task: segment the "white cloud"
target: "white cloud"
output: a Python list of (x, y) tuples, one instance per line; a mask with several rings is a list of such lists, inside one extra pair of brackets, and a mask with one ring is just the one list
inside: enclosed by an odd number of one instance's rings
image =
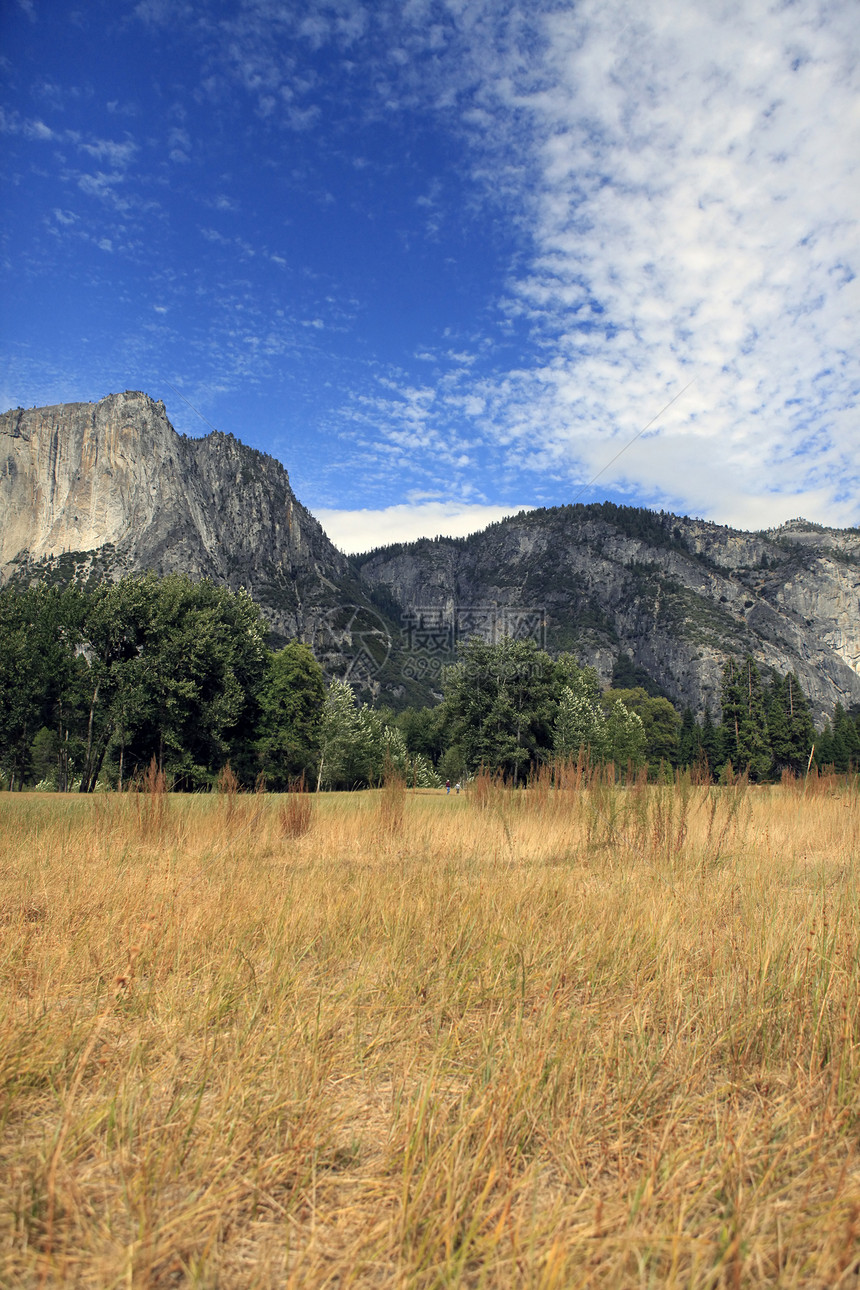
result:
[(390, 543), (411, 541), (424, 536), (464, 536), (481, 530), (496, 521), (530, 507), (526, 505), (504, 506), (472, 505), (456, 502), (428, 501), (415, 504), (400, 504), (378, 509), (341, 510), (333, 509), (316, 509), (315, 515), (332, 541), (345, 553), (355, 553)]
[[(396, 370), (379, 349), (355, 378), (353, 403), (328, 422), (340, 430), (353, 486), (382, 501), (414, 485), (477, 498), (575, 495), (693, 375), (697, 384), (600, 477), (600, 485), (642, 501), (758, 527), (795, 513), (835, 524), (860, 521), (860, 366), (855, 335), (860, 302), (860, 32), (854, 0), (712, 0), (579, 0), (575, 6), (548, 0), (382, 0), (372, 7), (353, 0), (242, 0), (223, 21), (206, 26), (191, 5), (142, 0), (135, 10), (146, 23), (184, 23), (205, 42), (213, 97), (247, 93), (271, 130), (322, 128), (341, 89), (345, 113), (432, 112), (465, 143), (471, 181), (516, 243), (503, 299), (474, 301), (475, 326), (419, 338), (410, 371)], [(67, 174), (82, 190), (131, 220), (133, 168), (150, 144), (83, 138), (13, 114), (0, 119), (4, 131), (95, 157), (94, 174)], [(322, 348), (336, 328), (318, 299), (304, 297), (277, 342), (264, 341), (271, 319), (236, 322), (223, 348), (238, 377), (252, 371), (240, 351), (255, 350), (258, 376), (265, 356), (301, 344)], [(457, 186), (429, 177), (420, 217), (434, 216)], [(211, 228), (200, 232), (222, 252), (254, 257), (252, 244)], [(337, 56), (337, 82), (326, 83), (326, 58), (307, 55), (324, 44)], [(178, 159), (189, 154), (190, 135), (177, 128), (167, 143)], [(286, 269), (285, 258), (261, 241), (256, 258)], [(58, 226), (78, 217), (64, 209)], [(127, 241), (110, 228), (117, 249)]]
[[(555, 495), (570, 496), (602, 469), (669, 399), (694, 376), (695, 387), (601, 477), (601, 486), (628, 493), (632, 500), (758, 525), (804, 509), (822, 522), (860, 522), (860, 361), (855, 341), (860, 295), (860, 28), (851, 0), (735, 0), (696, 6), (678, 0), (583, 0), (574, 7), (471, 2), (457, 6), (445, 62), (425, 63), (427, 6), (406, 6), (389, 51), (411, 50), (413, 59), (384, 86), (391, 103), (409, 91), (463, 123), (473, 154), (473, 176), (529, 246), (498, 305), (504, 320), (531, 328), (533, 354), (493, 373), (458, 341), (456, 370), (441, 365), (418, 394), (404, 373), (356, 403), (356, 419), (375, 417), (384, 442), (399, 445), (416, 477), (428, 469), (427, 458), (456, 437), (479, 440), (487, 450), (482, 489), (512, 476), (554, 481)], [(432, 347), (418, 347), (416, 360), (433, 361)]]
[[(527, 82), (521, 71), (522, 50), (494, 50), (498, 73), (482, 89), (508, 153), (521, 148), (524, 122), (533, 151), (534, 196), (519, 195), (536, 248), (527, 272), (512, 282), (508, 308), (542, 335), (547, 358), (479, 388), (491, 411), (483, 426), (520, 465), (555, 469), (572, 481), (591, 477), (691, 375), (697, 386), (661, 422), (658, 436), (622, 457), (603, 480), (698, 511), (754, 513), (806, 499), (821, 513), (860, 520), (860, 440), (857, 411), (860, 365), (850, 339), (858, 311), (860, 260), (860, 30), (851, 4), (689, 6), (684, 0), (646, 0), (639, 4), (589, 0), (543, 19), (546, 44)], [(811, 426), (820, 433), (814, 452), (807, 452)]]
[(112, 166), (118, 169), (128, 166), (138, 151), (137, 144), (128, 138), (122, 142), (97, 138), (91, 141), (81, 141), (77, 143), (81, 150), (98, 160), (103, 160)]
[(26, 136), (33, 139), (49, 141), (56, 138), (56, 133), (41, 120), (34, 120), (25, 124), (23, 130)]

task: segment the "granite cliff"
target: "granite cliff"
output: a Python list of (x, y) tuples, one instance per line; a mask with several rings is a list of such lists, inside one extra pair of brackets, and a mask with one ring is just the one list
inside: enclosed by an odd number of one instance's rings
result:
[(194, 440), (175, 433), (162, 404), (134, 391), (91, 402), (13, 411), (0, 415), (0, 581), (115, 577), (138, 570), (180, 571), (249, 590), (261, 605), (277, 637), (298, 636), (312, 644), (323, 663), (392, 703), (421, 702), (438, 692), (440, 671), (457, 639), (469, 630), (537, 632), (550, 650), (571, 649), (609, 681), (623, 654), (677, 703), (716, 710), (721, 666), (726, 654), (751, 652), (764, 668), (798, 672), (820, 720), (837, 703), (860, 704), (860, 531), (831, 530), (796, 520), (769, 532), (747, 533), (693, 519), (610, 505), (563, 507), (520, 514), (467, 539), (437, 539), (390, 547), (349, 559), (336, 549), (312, 515), (296, 500), (282, 464), (220, 432)]
[(52, 576), (117, 576), (137, 570), (180, 571), (250, 591), (264, 605), (271, 624), (281, 636), (305, 635), (318, 615), (341, 603), (350, 574), (349, 564), (294, 495), (282, 464), (218, 431), (198, 440), (176, 434), (162, 404), (139, 392), (126, 391), (98, 401), (6, 412), (0, 418), (0, 579)]
[(425, 606), (449, 618), (457, 605), (493, 605), (519, 609), (523, 623), (542, 612), (548, 649), (571, 649), (609, 681), (620, 654), (625, 654), (678, 704), (717, 711), (721, 669), (726, 655), (752, 653), (763, 668), (797, 672), (820, 719), (840, 701), (846, 706), (860, 702), (860, 531), (824, 529), (799, 520), (756, 535), (685, 517), (605, 504), (536, 510), (503, 521), (467, 539), (425, 541), (378, 550), (357, 558), (363, 581), (406, 606)]

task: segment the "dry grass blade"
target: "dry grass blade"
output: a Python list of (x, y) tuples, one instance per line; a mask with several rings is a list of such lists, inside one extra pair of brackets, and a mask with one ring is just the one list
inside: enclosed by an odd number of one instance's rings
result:
[(299, 838), (305, 836), (311, 829), (313, 818), (313, 801), (306, 788), (304, 776), (291, 783), (288, 792), (279, 807), (279, 825), (281, 836), (285, 838)]

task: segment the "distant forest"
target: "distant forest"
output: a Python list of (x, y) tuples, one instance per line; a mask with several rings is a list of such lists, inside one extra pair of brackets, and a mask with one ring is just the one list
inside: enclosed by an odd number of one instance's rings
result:
[(752, 657), (728, 660), (723, 670), (720, 710), (697, 719), (690, 709), (680, 711), (622, 656), (609, 689), (601, 691), (596, 673), (567, 653), (553, 658), (531, 641), (469, 642), (444, 674), (441, 704), (395, 712), (360, 702), (345, 679), (327, 680), (309, 647), (297, 641), (271, 651), (262, 613), (248, 595), (175, 574), (161, 578), (151, 574), (85, 589), (79, 586), (0, 589), (0, 787), (84, 792), (130, 787), (154, 765), (176, 791), (211, 788), (226, 771), (245, 787), (349, 789), (375, 785), (393, 773), (420, 787), (465, 780), (482, 768), (518, 786), (547, 763), (583, 759), (661, 778), (688, 769), (703, 781), (728, 781), (742, 773), (759, 782), (805, 773), (810, 765), (843, 773), (860, 768), (859, 714), (837, 707), (831, 720), (816, 732), (806, 696), (795, 674), (762, 676)]

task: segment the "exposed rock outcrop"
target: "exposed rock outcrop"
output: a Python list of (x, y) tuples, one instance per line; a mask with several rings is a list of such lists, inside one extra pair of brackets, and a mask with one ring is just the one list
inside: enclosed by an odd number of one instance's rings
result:
[(545, 611), (548, 648), (570, 648), (608, 680), (622, 650), (651, 675), (675, 701), (701, 713), (707, 703), (717, 711), (722, 665), (727, 655), (751, 652), (764, 668), (797, 672), (820, 719), (838, 703), (860, 703), (860, 532), (826, 530), (797, 521), (766, 533), (745, 533), (697, 520), (608, 505), (534, 511), (503, 521), (467, 539), (428, 541), (381, 549), (359, 558), (362, 577), (371, 588), (383, 587), (401, 604), (450, 610), (454, 604), (492, 604)]
[(126, 391), (98, 401), (7, 412), (0, 419), (0, 575), (4, 580), (29, 568), (72, 564), (110, 576), (141, 569), (206, 576), (236, 588), (243, 586), (264, 603), (272, 625), (283, 635), (302, 635), (308, 628), (308, 615), (340, 602), (337, 583), (349, 573), (348, 563), (292, 492), (286, 470), (275, 460), (218, 431), (198, 440), (178, 435), (166, 417), (164, 405), (139, 392)]

